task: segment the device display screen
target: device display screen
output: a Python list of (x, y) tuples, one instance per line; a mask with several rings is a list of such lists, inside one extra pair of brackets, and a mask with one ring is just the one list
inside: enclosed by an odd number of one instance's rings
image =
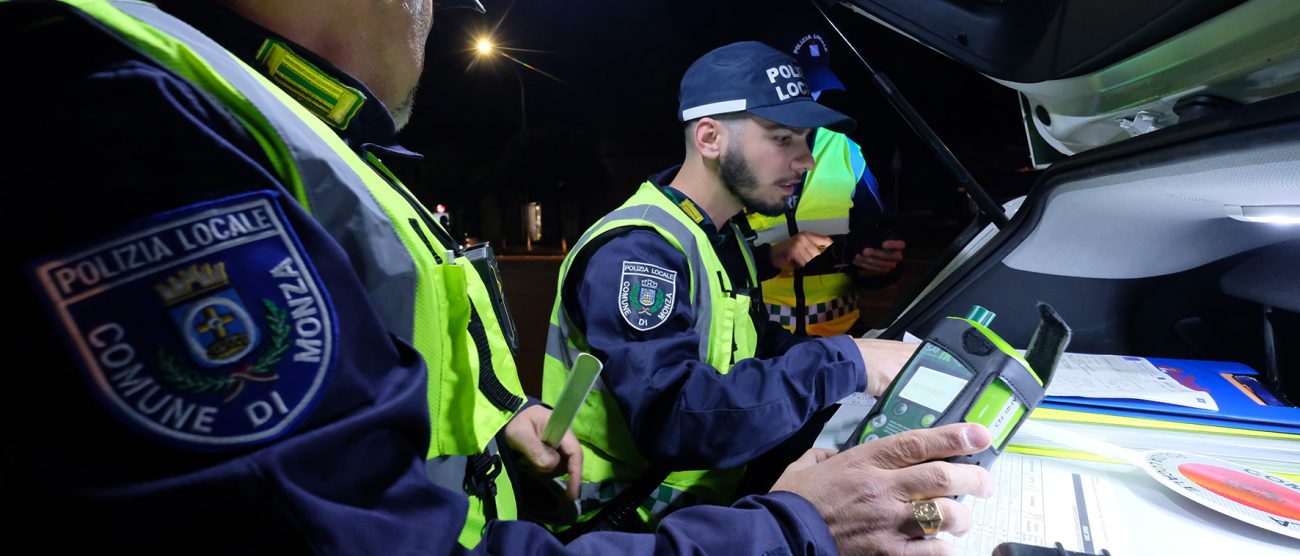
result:
[(912, 377), (899, 394), (901, 398), (918, 404), (933, 411), (941, 412), (945, 411), (968, 381), (967, 379), (942, 372), (922, 365), (915, 372)]
[(956, 399), (975, 374), (947, 351), (928, 341), (900, 373), (897, 387), (886, 399), (882, 400), (880, 409), (873, 412), (863, 430), (860, 441), (867, 441), (908, 430), (931, 427)]

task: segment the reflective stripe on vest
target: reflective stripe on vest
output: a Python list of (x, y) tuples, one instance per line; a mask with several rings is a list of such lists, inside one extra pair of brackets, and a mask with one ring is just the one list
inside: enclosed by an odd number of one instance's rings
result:
[[(866, 165), (859, 146), (843, 134), (818, 128), (813, 150), (815, 166), (808, 174), (795, 211), (796, 229), (826, 235), (844, 235), (850, 232), (850, 213), (856, 187), (866, 171)], [(808, 334), (820, 336), (843, 334), (857, 319), (856, 301), (850, 302), (853, 291), (853, 280), (842, 272), (797, 277), (793, 269), (783, 269), (778, 276), (763, 282), (764, 303), (770, 306), (783, 306), (785, 310), (771, 311), (773, 315), (795, 315), (798, 302), (797, 288), (802, 286), (804, 306), (810, 309), (815, 306), (850, 306), (849, 311), (814, 319), (811, 310), (805, 324)], [(757, 235), (756, 244), (781, 242), (790, 237), (790, 228), (785, 215), (770, 217), (754, 213), (747, 218)], [(790, 330), (797, 329), (795, 320), (772, 318)]]
[[(834, 298), (827, 302), (812, 304), (807, 306), (806, 322), (809, 326), (832, 321), (856, 311), (857, 295), (855, 291), (845, 296)], [(796, 316), (792, 307), (783, 305), (767, 304), (769, 320), (787, 328), (794, 326), (794, 320)]]
[[(689, 293), (696, 320), (692, 327), (700, 337), (699, 358), (724, 375), (736, 361), (753, 357), (757, 346), (757, 334), (749, 314), (750, 298), (744, 294), (728, 295), (735, 290), (708, 236), (655, 186), (647, 182), (625, 203), (589, 228), (574, 246), (561, 267), (548, 338), (543, 383), (543, 401), (555, 402), (577, 354), (590, 349), (583, 332), (577, 328), (564, 308), (563, 287), (571, 265), (597, 237), (631, 227), (653, 229), (687, 258)], [(586, 492), (618, 492), (607, 483), (630, 484), (650, 467), (635, 447), (617, 402), (599, 380), (576, 417), (572, 430), (584, 446), (583, 477)], [(686, 471), (670, 474), (660, 492), (679, 491), (712, 503), (729, 503), (743, 468), (723, 470)], [(748, 244), (739, 230), (732, 229), (747, 263), (751, 283), (755, 280), (755, 270)], [(640, 513), (647, 521), (661, 516), (656, 512), (669, 508), (671, 504), (647, 504)], [(580, 509), (585, 517), (590, 517), (602, 500), (590, 499)]]
[[(825, 129), (818, 129), (812, 151), (815, 162), (813, 169), (808, 173), (798, 200), (795, 214), (798, 231), (806, 231), (826, 235), (843, 235), (849, 232), (849, 217), (856, 187), (867, 169), (859, 146), (843, 134)], [(777, 243), (790, 237), (785, 215), (767, 216), (751, 212), (747, 217), (751, 227), (758, 235), (755, 244)]]
[[(375, 157), (364, 162), (326, 125), (254, 69), (193, 28), (149, 4), (123, 1), (71, 0), (67, 2), (112, 32), (118, 39), (167, 68), (231, 110), (242, 125), (261, 146), (284, 185), (346, 251), (388, 330), (413, 344), (424, 357), (428, 371), (428, 393), (431, 429), (429, 458), (481, 453), (522, 403), (522, 393), (511, 355), (492, 310), (477, 311), (475, 307), (490, 307), (486, 287), (463, 256), (452, 260), (436, 238), (447, 234)], [(516, 515), (509, 481), (503, 472), (498, 481), (498, 516), (509, 519)], [(471, 500), (470, 518), (460, 541), (468, 546), (476, 545), (483, 526), (475, 524), (475, 500)], [(478, 324), (478, 341), (470, 336), (471, 325)], [(460, 492), (461, 483), (442, 485)], [(484, 369), (483, 373), (463, 372), (467, 369)]]

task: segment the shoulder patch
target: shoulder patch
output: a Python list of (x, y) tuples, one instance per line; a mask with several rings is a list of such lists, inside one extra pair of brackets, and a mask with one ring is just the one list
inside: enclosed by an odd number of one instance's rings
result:
[(97, 398), (118, 418), (144, 434), (187, 449), (233, 449), (279, 437), (296, 427), (319, 396), (334, 365), (337, 335), (334, 311), (324, 287), (275, 201), (276, 193), (262, 192), (207, 202), (152, 216), (83, 250), (35, 262), (30, 268), (39, 293), (68, 343)]
[(662, 324), (672, 312), (675, 300), (675, 283), (677, 272), (646, 263), (623, 260), (618, 301), (620, 314), (625, 321), (635, 329), (642, 331), (650, 330)]

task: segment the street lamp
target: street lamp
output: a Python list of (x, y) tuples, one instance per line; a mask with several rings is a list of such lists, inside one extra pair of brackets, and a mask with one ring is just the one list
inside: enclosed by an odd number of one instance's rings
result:
[[(526, 251), (531, 252), (535, 236), (539, 236), (541, 212), (539, 204), (530, 201), (528, 182), (524, 180), (524, 204), (521, 215)], [(518, 63), (518, 61), (497, 47), (490, 36), (482, 36), (477, 39), (475, 46), (476, 56), (482, 59), (497, 55), (509, 61)], [(521, 130), (520, 131), (520, 144), (525, 145), (527, 140), (526, 135), (526, 110), (525, 89), (521, 73), (516, 65), (512, 63), (511, 68), (519, 85)]]
[[(475, 49), (479, 57), (488, 57), (499, 53), (499, 50), (490, 37), (484, 36), (478, 39), (475, 45)], [(521, 136), (526, 130), (526, 114), (525, 91), (523, 80), (518, 68), (511, 64), (513, 73), (519, 83), (521, 114)], [(503, 53), (500, 53), (502, 57), (511, 58)]]

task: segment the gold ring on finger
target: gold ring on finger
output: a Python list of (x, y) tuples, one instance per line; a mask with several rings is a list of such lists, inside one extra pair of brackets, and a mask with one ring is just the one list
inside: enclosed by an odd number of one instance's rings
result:
[(942, 527), (943, 517), (935, 500), (915, 500), (911, 502), (913, 515), (924, 534), (928, 536), (937, 534)]

